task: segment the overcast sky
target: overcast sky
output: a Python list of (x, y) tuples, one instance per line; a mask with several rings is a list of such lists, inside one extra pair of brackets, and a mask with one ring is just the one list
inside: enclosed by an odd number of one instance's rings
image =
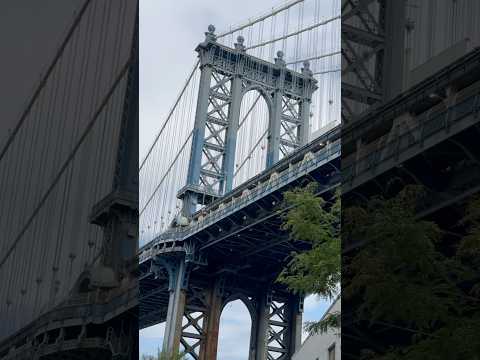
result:
[[(194, 49), (198, 43), (204, 40), (204, 34), (209, 24), (215, 24), (218, 34), (233, 24), (240, 23), (285, 2), (277, 0), (221, 0), (161, 0), (140, 0), (140, 158), (143, 158), (183, 85), (196, 59)], [(245, 360), (247, 357), (250, 333), (250, 321), (246, 308), (239, 300), (228, 305), (221, 318), (218, 360)], [(140, 331), (140, 352), (153, 354), (161, 344), (163, 333), (163, 325), (158, 325)], [(310, 297), (306, 300), (304, 318), (306, 320), (319, 319), (328, 307), (328, 302), (314, 297)]]
[(140, 0), (140, 151), (141, 160), (145, 153), (174, 102), (195, 62), (197, 54), (194, 50), (198, 43), (204, 40), (204, 34), (209, 24), (214, 24), (219, 34), (233, 24), (238, 24), (267, 11), (271, 8), (283, 4), (286, 0), (221, 0)]

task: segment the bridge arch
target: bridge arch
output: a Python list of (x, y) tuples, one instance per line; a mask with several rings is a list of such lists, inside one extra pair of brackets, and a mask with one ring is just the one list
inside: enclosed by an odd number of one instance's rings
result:
[(252, 334), (254, 333), (253, 324), (255, 324), (255, 313), (252, 301), (247, 297), (241, 294), (236, 294), (229, 297), (223, 302), (220, 315), (217, 360), (227, 359), (234, 354), (246, 360), (250, 358), (252, 343)]
[(240, 106), (239, 127), (236, 134), (237, 138), (235, 153), (235, 163), (233, 183), (235, 187), (248, 180), (255, 174), (260, 172), (266, 168), (267, 141), (268, 143), (267, 134), (270, 122), (273, 121), (272, 116), (272, 98), (265, 88), (257, 84), (246, 84), (241, 94)]

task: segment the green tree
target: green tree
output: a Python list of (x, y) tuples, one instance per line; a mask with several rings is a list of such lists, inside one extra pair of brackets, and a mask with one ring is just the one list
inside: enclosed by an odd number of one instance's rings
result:
[[(340, 197), (338, 192), (329, 202), (316, 195), (317, 186), (314, 182), (303, 188), (298, 188), (284, 193), (285, 205), (287, 209), (284, 218), (284, 228), (290, 232), (291, 237), (297, 240), (307, 241), (312, 244), (311, 250), (306, 252), (294, 254), (288, 265), (280, 275), (278, 281), (286, 285), (295, 293), (308, 294), (315, 294), (322, 297), (332, 299), (336, 295), (341, 277), (340, 211), (341, 211)], [(334, 313), (325, 317), (323, 321), (310, 322), (306, 324), (306, 330), (311, 333), (324, 332), (330, 327), (340, 327), (340, 313)]]
[(373, 323), (379, 321), (413, 332), (410, 344), (406, 346), (394, 346), (384, 353), (371, 353), (370, 359), (392, 360), (409, 359), (435, 359), (442, 360), (479, 359), (480, 349), (480, 285), (479, 281), (480, 257), (480, 197), (472, 199), (466, 209), (465, 215), (461, 222), (465, 231), (452, 253), (452, 244), (445, 244), (445, 234), (435, 222), (418, 218), (416, 209), (425, 194), (421, 188), (414, 186), (407, 186), (395, 197), (388, 199), (381, 197), (372, 198), (366, 205), (345, 209), (343, 213), (343, 235), (350, 240), (364, 239), (364, 243), (347, 268), (349, 282), (342, 285), (345, 296), (361, 295), (362, 299), (357, 315), (359, 319), (367, 320)]

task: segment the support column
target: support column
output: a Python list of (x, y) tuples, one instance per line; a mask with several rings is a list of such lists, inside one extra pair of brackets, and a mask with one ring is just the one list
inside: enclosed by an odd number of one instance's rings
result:
[(273, 102), (272, 115), (270, 119), (268, 133), (268, 141), (267, 152), (266, 167), (268, 168), (272, 167), (275, 163), (279, 161), (280, 147), (280, 133), (282, 110), (282, 99), (283, 95), (281, 90), (277, 89), (274, 94), (273, 98)]
[(232, 190), (235, 167), (235, 162), (236, 144), (242, 98), (242, 79), (238, 74), (232, 79), (231, 90), (231, 102), (229, 106), (228, 121), (228, 127), (226, 133), (226, 148), (223, 167), (225, 179), (222, 187), (224, 190), (224, 194)]
[(309, 142), (310, 128), (310, 111), (311, 99), (313, 92), (316, 88), (314, 88), (313, 77), (313, 73), (310, 69), (310, 65), (309, 61), (304, 61), (301, 71), (305, 77), (304, 90), (304, 98), (301, 102), (300, 107), (300, 122), (297, 135), (300, 146), (307, 144)]
[(222, 290), (222, 285), (220, 281), (216, 281), (209, 292), (208, 303), (208, 307), (206, 331), (206, 338), (200, 350), (200, 360), (209, 360), (217, 358), (217, 354), (219, 330), (220, 319), (222, 308), (222, 298), (221, 294)]
[(303, 297), (297, 296), (293, 296), (290, 302), (290, 322), (289, 326), (290, 330), (290, 344), (289, 348), (291, 357), (301, 346), (302, 330), (303, 304)]
[(300, 108), (300, 119), (301, 123), (298, 128), (298, 135), (299, 145), (302, 146), (309, 142), (310, 130), (310, 100), (306, 99), (302, 101)]
[(267, 358), (268, 317), (269, 313), (269, 305), (267, 301), (267, 295), (268, 294), (264, 293), (259, 296), (256, 314), (255, 319), (252, 319), (252, 332), (251, 334), (249, 360), (266, 360)]
[(286, 64), (283, 58), (284, 55), (282, 51), (278, 51), (275, 63), (280, 70), (280, 74), (277, 80), (276, 88), (273, 97), (273, 104), (271, 114), (269, 121), (266, 167), (269, 168), (279, 161), (280, 147), (280, 134), (282, 111), (282, 107), (283, 91), (285, 75)]
[(169, 301), (167, 313), (165, 331), (163, 343), (163, 348), (167, 353), (172, 354), (176, 353), (179, 349), (182, 329), (182, 320), (185, 309), (186, 295), (182, 285), (186, 274), (185, 263), (182, 258), (178, 263), (177, 267), (173, 270), (174, 272), (170, 278), (171, 281), (169, 289)]
[[(192, 140), (192, 148), (190, 156), (187, 178), (187, 185), (198, 185), (202, 158), (202, 149), (204, 144), (206, 120), (208, 109), (209, 94), (212, 75), (212, 67), (208, 65), (201, 65), (201, 72), (197, 104)], [(194, 213), (196, 209), (197, 199), (197, 195), (192, 192), (187, 192), (183, 202), (183, 214), (188, 217)]]

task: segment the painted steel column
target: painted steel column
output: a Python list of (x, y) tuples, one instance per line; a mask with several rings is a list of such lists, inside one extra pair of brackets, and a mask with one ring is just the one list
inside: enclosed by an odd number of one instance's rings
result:
[(232, 190), (235, 167), (235, 163), (236, 143), (238, 131), (242, 97), (242, 78), (236, 74), (232, 81), (231, 88), (231, 102), (229, 106), (228, 120), (229, 124), (226, 133), (226, 151), (224, 157), (224, 162), (223, 166), (225, 179), (223, 188), (225, 194), (231, 190)]
[[(258, 300), (257, 311), (255, 319), (252, 319), (252, 326), (251, 343), (251, 348), (249, 356), (249, 360), (266, 360), (267, 358), (268, 317), (269, 315), (269, 306), (267, 303), (267, 294), (263, 293)], [(256, 324), (253, 324), (254, 320)]]
[(300, 146), (307, 144), (309, 142), (310, 128), (310, 109), (312, 94), (316, 90), (316, 86), (314, 82), (313, 73), (310, 68), (310, 65), (309, 61), (304, 61), (301, 71), (304, 76), (304, 88), (303, 86), (304, 97), (300, 105), (300, 126), (299, 124), (297, 135)]
[(208, 360), (217, 358), (217, 354), (219, 330), (221, 311), (222, 313), (222, 299), (220, 295), (221, 291), (220, 286), (220, 282), (216, 281), (209, 291), (209, 308), (207, 316), (206, 335), (204, 342), (201, 346), (199, 357), (200, 360)]
[(279, 77), (278, 77), (275, 91), (273, 97), (273, 103), (271, 115), (269, 120), (267, 152), (266, 167), (267, 169), (273, 166), (279, 160), (280, 148), (280, 134), (282, 110), (282, 103), (283, 95), (286, 64), (283, 58), (284, 55), (282, 51), (278, 51), (275, 63), (280, 71)]
[(272, 115), (270, 119), (268, 133), (268, 138), (266, 166), (267, 169), (273, 166), (275, 163), (279, 161), (280, 147), (280, 132), (281, 124), (282, 108), (282, 104), (283, 90), (277, 89), (274, 94), (273, 99)]
[[(207, 111), (208, 113), (210, 87), (212, 74), (212, 67), (208, 64), (201, 65), (201, 72), (196, 110), (195, 120), (192, 139), (192, 146), (187, 177), (187, 185), (198, 185), (202, 158), (202, 151), (204, 142)], [(197, 201), (196, 194), (188, 193), (184, 201), (184, 215), (189, 216), (194, 213)]]
[(163, 349), (171, 354), (179, 351), (182, 328), (182, 323), (183, 315), (185, 310), (186, 296), (185, 290), (182, 288), (182, 284), (185, 277), (185, 263), (182, 258), (181, 260), (179, 260), (177, 268), (173, 277), (174, 284), (170, 284), (169, 293), (169, 301), (167, 313), (165, 330), (163, 344)]
[(298, 134), (297, 134), (300, 146), (307, 144), (309, 142), (310, 130), (310, 107), (311, 99), (305, 99), (301, 102), (300, 113), (300, 119), (301, 123), (298, 129)]
[(299, 349), (301, 345), (302, 331), (303, 299), (298, 296), (294, 296), (290, 301), (289, 307), (290, 307), (289, 331), (290, 335), (290, 342), (289, 346), (290, 356), (291, 356)]

